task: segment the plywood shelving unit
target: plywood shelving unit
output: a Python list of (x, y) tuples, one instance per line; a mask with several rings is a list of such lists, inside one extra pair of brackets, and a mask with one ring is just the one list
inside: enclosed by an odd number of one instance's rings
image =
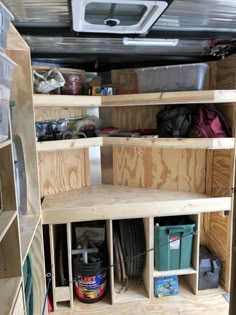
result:
[[(153, 279), (160, 276), (177, 275), (184, 279), (192, 293), (198, 294), (198, 268), (200, 244), (207, 244), (222, 260), (224, 265), (221, 282), (225, 289), (229, 289), (230, 276), (231, 220), (232, 203), (233, 199), (231, 189), (234, 180), (231, 170), (234, 166), (235, 138), (220, 139), (184, 139), (97, 137), (98, 138), (63, 140), (36, 143), (39, 163), (40, 192), (42, 200), (42, 223), (54, 228), (59, 224), (70, 225), (74, 222), (105, 220), (106, 224), (109, 264), (113, 266), (113, 233), (112, 229), (113, 219), (144, 218), (147, 250), (154, 247), (154, 218), (164, 216), (188, 215), (195, 221), (198, 231), (193, 240), (192, 264), (190, 268), (181, 270), (161, 272), (154, 269), (154, 256), (152, 251), (147, 254), (144, 272), (138, 281), (130, 281), (127, 292), (115, 279), (113, 267), (110, 269), (109, 298), (107, 302), (115, 305), (121, 302), (130, 302), (147, 301), (153, 298)], [(184, 104), (184, 105), (209, 103), (223, 111), (234, 133), (236, 91), (216, 91), (175, 92), (99, 97), (33, 95), (35, 120), (69, 117), (88, 113), (91, 108), (98, 107), (101, 118), (122, 129), (155, 128), (155, 114), (166, 105)], [(101, 168), (100, 185), (95, 185), (91, 176), (92, 166), (90, 150), (94, 147), (100, 148)], [(68, 315), (78, 310), (84, 310), (84, 306), (71, 296), (67, 305)], [(53, 290), (55, 298), (61, 289), (56, 287)], [(55, 314), (63, 314), (58, 305), (55, 309)]]
[[(62, 309), (66, 310), (65, 314), (88, 313), (88, 305), (81, 305), (73, 295), (71, 253), (71, 243), (72, 223), (76, 222), (100, 220), (105, 221), (110, 265), (113, 265), (113, 219), (143, 218), (144, 223), (147, 249), (152, 249), (154, 245), (154, 218), (169, 215), (190, 215), (197, 225), (198, 234), (194, 236), (191, 268), (175, 272), (188, 283), (188, 289), (183, 288), (183, 293), (173, 299), (179, 305), (184, 303), (184, 297), (190, 301), (196, 298), (188, 292), (198, 293), (198, 272), (199, 244), (206, 244), (219, 256), (223, 263), (221, 285), (229, 291), (231, 266), (232, 210), (234, 178), (235, 145), (236, 91), (213, 90), (209, 91), (155, 93), (106, 97), (42, 95), (32, 95), (30, 52), (28, 47), (16, 31), (12, 28), (10, 33), (8, 55), (19, 65), (13, 77), (17, 84), (13, 84), (12, 97), (17, 103), (13, 111), (13, 133), (20, 135), (23, 142), (27, 175), (28, 203), (27, 217), (5, 217), (5, 223), (10, 226), (8, 230), (0, 226), (3, 237), (0, 244), (10, 235), (8, 231), (13, 227), (18, 238), (17, 268), (11, 268), (3, 278), (0, 269), (0, 278), (18, 279), (22, 282), (22, 264), (28, 252), (32, 254), (35, 289), (35, 315), (41, 314), (45, 290), (45, 276), (42, 231), (42, 224), (48, 227), (52, 273), (52, 287), (53, 301), (56, 313), (63, 314)], [(109, 120), (111, 125), (124, 129), (154, 128), (156, 113), (166, 105), (183, 104), (187, 106), (192, 103), (197, 104), (209, 103), (222, 111), (233, 131), (233, 138), (221, 139), (159, 139), (97, 138), (35, 143), (35, 120), (57, 119), (65, 117), (73, 117), (87, 114), (95, 108), (101, 117)], [(153, 300), (153, 278), (162, 274), (154, 269), (154, 256), (152, 250), (146, 256), (145, 269), (138, 282), (131, 281), (127, 291), (120, 291), (114, 276), (114, 269), (110, 268), (109, 286), (110, 299), (97, 304), (95, 314), (101, 314), (104, 304), (114, 304), (107, 307), (112, 312), (123, 307), (119, 305)], [(59, 224), (65, 227), (67, 238), (68, 272), (70, 284), (66, 287), (57, 287), (55, 263), (55, 231)], [(0, 172), (1, 176), (5, 175), (5, 161), (12, 155), (11, 142), (0, 147)], [(9, 211), (17, 211), (15, 192), (11, 192), (3, 201)], [(94, 147), (99, 149), (99, 162), (95, 165), (102, 171), (97, 173), (96, 184), (94, 182), (94, 160), (91, 151)], [(162, 314), (168, 314), (170, 308), (169, 304), (163, 300), (158, 303)], [(14, 183), (14, 171), (8, 175), (6, 185)], [(14, 304), (15, 292), (9, 299)], [(197, 302), (190, 311), (199, 306)], [(4, 160), (1, 156), (4, 151)], [(168, 271), (165, 275), (173, 273)]]
[[(12, 112), (12, 116), (10, 122), (9, 139), (4, 142), (0, 143), (0, 173), (2, 192), (1, 208), (4, 210), (0, 213), (0, 295), (1, 315), (26, 315), (23, 274), (23, 267), (26, 256), (30, 252), (32, 260), (34, 291), (34, 315), (42, 314), (42, 309), (45, 292), (45, 276), (43, 260), (44, 259), (40, 212), (40, 202), (39, 197), (36, 155), (32, 103), (27, 97), (32, 94), (30, 89), (31, 85), (31, 79), (30, 56), (29, 48), (15, 29), (11, 26), (8, 38), (8, 46), (6, 53), (17, 65), (13, 75), (11, 94), (11, 99), (14, 100), (16, 105)], [(13, 152), (13, 144), (12, 135), (20, 135), (22, 140), (25, 160), (26, 164), (27, 184), (27, 206), (25, 215), (19, 215), (18, 207), (17, 194), (15, 184), (15, 174)]]

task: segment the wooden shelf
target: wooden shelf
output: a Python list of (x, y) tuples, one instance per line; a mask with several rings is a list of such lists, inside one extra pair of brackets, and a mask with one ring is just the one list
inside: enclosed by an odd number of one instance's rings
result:
[(214, 103), (228, 103), (236, 101), (236, 90), (206, 90), (202, 91), (190, 91), (168, 92), (156, 93), (134, 94), (125, 95), (103, 96), (88, 96), (56, 95), (49, 95), (35, 94), (33, 97), (33, 101), (34, 107), (61, 107), (65, 108), (70, 107), (114, 107), (129, 106), (152, 105), (161, 105), (188, 104), (199, 103), (197, 104)]
[(9, 145), (11, 145), (12, 141), (10, 139), (8, 140), (7, 140), (3, 142), (0, 143), (0, 149), (4, 148)]
[(115, 280), (114, 287), (114, 303), (125, 302), (137, 301), (148, 300), (148, 296), (145, 288), (143, 283), (141, 279), (129, 279), (127, 289), (124, 284), (119, 283)]
[(185, 275), (192, 274), (196, 274), (197, 272), (196, 270), (190, 267), (189, 268), (176, 270), (160, 271), (154, 270), (153, 275), (154, 278), (158, 277), (171, 276)]
[(194, 214), (202, 212), (207, 212), (227, 210), (231, 211), (231, 197), (213, 197), (197, 193), (142, 188), (138, 188), (110, 185), (97, 185), (51, 195), (45, 197), (42, 204), (42, 220), (43, 224), (57, 224), (69, 222), (106, 219), (115, 219), (138, 218), (161, 216), (168, 216), (181, 214), (184, 215)]
[(112, 137), (98, 137), (94, 138), (65, 140), (38, 142), (36, 144), (37, 152), (51, 152), (67, 150), (76, 150), (82, 148), (87, 148), (97, 146), (133, 146), (158, 148), (174, 148), (176, 149), (181, 148), (204, 149), (234, 149), (234, 138), (190, 138), (192, 139), (184, 138), (177, 139), (175, 138), (134, 138)]
[(64, 140), (49, 141), (41, 142), (37, 142), (36, 145), (37, 152), (47, 152), (51, 151), (56, 152), (54, 151), (71, 150), (76, 150), (82, 148), (87, 148), (97, 146), (102, 146), (103, 144), (103, 138), (101, 137), (98, 137), (94, 138), (84, 138), (80, 139)]
[(22, 282), (22, 278), (20, 277), (15, 277), (11, 278), (8, 278), (0, 279), (0, 287), (1, 305), (1, 315), (8, 315), (12, 313), (13, 309), (17, 296), (19, 290)]
[(3, 211), (0, 215), (0, 241), (2, 240), (9, 228), (12, 223), (16, 217), (17, 216), (17, 212), (15, 211)]
[[(136, 314), (141, 315), (152, 315), (156, 314), (161, 315), (175, 315), (179, 314), (184, 315), (198, 315), (202, 314), (211, 315), (229, 315), (229, 304), (222, 295), (226, 292), (222, 288), (205, 290), (201, 291), (196, 295), (193, 295), (187, 284), (183, 283), (183, 285), (180, 280), (179, 289), (179, 294), (174, 296), (169, 296), (161, 298), (153, 298), (148, 302), (144, 300), (130, 302), (128, 303), (118, 303), (111, 305), (106, 299), (106, 298), (96, 303), (88, 305), (89, 304), (81, 303), (75, 296), (72, 314), (88, 315), (89, 314), (99, 315), (104, 314), (128, 314), (132, 315)], [(64, 315), (66, 311), (56, 312), (50, 313), (50, 315)], [(71, 314), (68, 310), (65, 314)]]
[(19, 215), (20, 227), (21, 246), (22, 260), (22, 264), (23, 266), (24, 262), (29, 250), (36, 231), (40, 219), (40, 215), (21, 215), (20, 217)]
[(70, 107), (100, 107), (101, 105), (101, 97), (99, 96), (86, 96), (76, 95), (78, 96), (70, 95), (52, 95), (34, 94), (33, 97), (33, 101), (34, 107), (61, 107), (65, 108)]
[(234, 149), (234, 138), (133, 138), (111, 137), (103, 137), (103, 146), (131, 146), (152, 147), (169, 148), (173, 148), (178, 149), (176, 148), (209, 149)]

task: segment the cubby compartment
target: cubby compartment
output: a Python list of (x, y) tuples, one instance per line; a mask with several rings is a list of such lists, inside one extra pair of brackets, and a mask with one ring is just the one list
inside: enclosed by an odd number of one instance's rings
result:
[(112, 221), (113, 251), (112, 259), (114, 283), (113, 302), (115, 303), (142, 300), (147, 300), (150, 296), (150, 291), (151, 287), (150, 280), (150, 240), (149, 236), (150, 230), (150, 218), (138, 219), (116, 220)]
[(53, 305), (54, 311), (64, 308), (67, 309), (72, 307), (72, 299), (73, 301), (72, 288), (71, 266), (72, 265), (68, 263), (71, 262), (70, 253), (70, 226), (63, 224), (58, 225), (49, 225), (50, 251), (51, 268), (52, 282), (52, 295)]
[[(174, 217), (159, 217), (154, 218), (155, 225), (160, 223), (161, 231), (157, 234), (156, 232), (153, 236), (154, 255), (157, 259), (158, 254), (160, 254), (158, 265), (165, 263), (166, 270), (158, 270), (156, 261), (152, 260), (153, 268), (153, 278), (158, 278), (172, 276), (184, 276), (185, 280), (187, 281), (192, 292), (196, 294), (198, 289), (198, 264), (199, 258), (200, 236), (200, 214), (195, 214), (197, 215)], [(168, 270), (168, 266), (174, 265), (171, 260), (178, 260), (174, 262), (174, 264), (180, 266), (174, 270)], [(190, 259), (190, 264), (184, 268), (181, 268), (181, 264), (186, 263), (186, 257)], [(155, 237), (160, 237), (160, 242), (155, 241)], [(170, 223), (165, 226), (166, 222)], [(163, 244), (159, 243), (164, 240)], [(179, 225), (182, 222), (186, 223)], [(152, 228), (157, 229), (157, 226)]]

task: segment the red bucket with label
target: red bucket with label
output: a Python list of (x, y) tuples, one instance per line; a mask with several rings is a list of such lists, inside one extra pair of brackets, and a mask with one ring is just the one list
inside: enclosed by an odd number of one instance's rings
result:
[(69, 69), (60, 69), (61, 72), (65, 80), (65, 85), (61, 88), (62, 94), (69, 95), (81, 95), (83, 91), (84, 79), (85, 74), (83, 70)]
[(107, 279), (107, 271), (104, 267), (103, 261), (99, 261), (94, 263), (88, 263), (86, 264), (80, 261), (79, 258), (73, 258), (74, 285), (76, 294), (81, 302), (88, 303), (94, 303), (100, 301), (104, 296), (106, 291)]

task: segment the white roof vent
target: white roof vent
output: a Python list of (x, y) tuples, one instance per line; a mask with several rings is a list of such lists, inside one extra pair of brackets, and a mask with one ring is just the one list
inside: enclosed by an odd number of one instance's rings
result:
[(158, 1), (123, 0), (122, 0), (72, 0), (73, 30), (77, 32), (109, 33), (134, 34), (139, 34), (147, 32), (150, 28), (161, 15), (172, 1), (168, 0)]

